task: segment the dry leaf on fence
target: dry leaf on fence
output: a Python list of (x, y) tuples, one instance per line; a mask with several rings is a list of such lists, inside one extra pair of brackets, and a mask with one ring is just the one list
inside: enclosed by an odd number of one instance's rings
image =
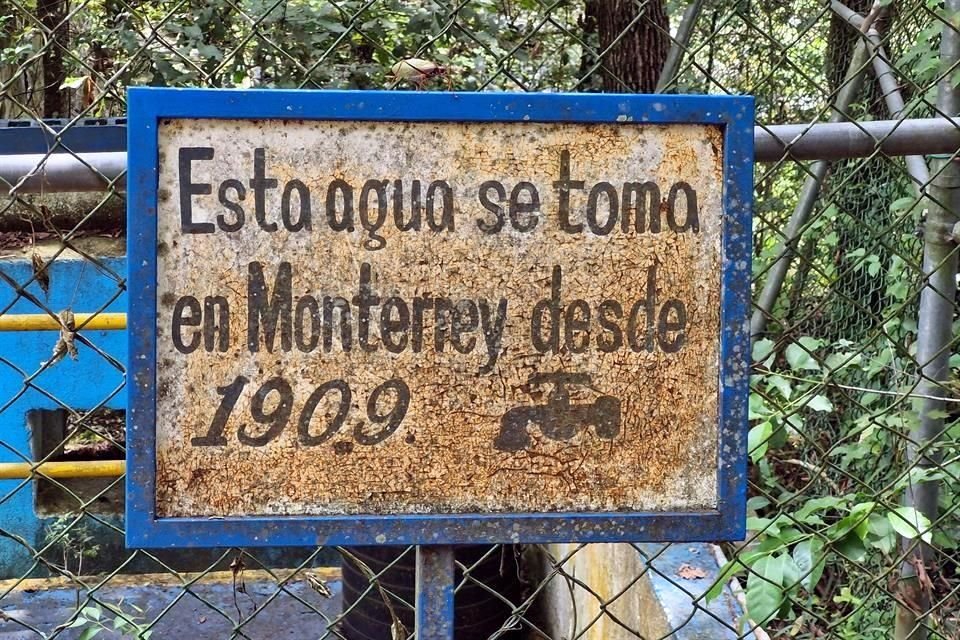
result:
[(65, 309), (57, 315), (61, 325), (59, 336), (52, 353), (51, 358), (46, 364), (54, 364), (63, 358), (64, 355), (68, 355), (74, 360), (78, 360), (78, 351), (75, 342), (75, 321), (74, 314), (69, 309)]
[(34, 276), (38, 284), (45, 295), (49, 294), (50, 282), (50, 275), (45, 262), (41, 255), (38, 253), (33, 253), (31, 257), (32, 267)]
[(687, 564), (682, 564), (677, 571), (678, 576), (686, 580), (695, 580), (705, 578), (707, 577), (707, 573), (704, 569)]
[(324, 598), (333, 598), (333, 593), (329, 588), (325, 580), (314, 574), (309, 572), (305, 574), (307, 582), (312, 589)]

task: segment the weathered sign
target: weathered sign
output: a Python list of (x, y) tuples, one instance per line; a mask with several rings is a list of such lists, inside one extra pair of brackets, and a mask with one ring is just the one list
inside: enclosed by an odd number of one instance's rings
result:
[[(212, 544), (202, 523), (223, 519), (221, 529), (250, 527), (243, 544), (280, 543), (266, 532), (297, 529), (290, 541), (459, 542), (516, 538), (518, 520), (538, 539), (639, 539), (684, 537), (666, 528), (671, 513), (688, 537), (720, 538), (739, 534), (745, 401), (751, 115), (749, 100), (638, 97), (521, 96), (132, 91), (131, 96), (131, 225), (131, 279), (132, 292), (144, 292), (131, 309), (133, 401), (130, 481), (145, 522), (131, 524), (135, 544)], [(591, 529), (540, 528), (514, 514), (590, 517)], [(395, 517), (394, 529), (337, 531), (330, 522), (382, 522)], [(440, 514), (460, 516), (459, 527), (442, 531)], [(258, 531), (248, 516), (269, 517)], [(704, 531), (688, 526), (699, 513)], [(607, 517), (609, 532), (595, 529)]]

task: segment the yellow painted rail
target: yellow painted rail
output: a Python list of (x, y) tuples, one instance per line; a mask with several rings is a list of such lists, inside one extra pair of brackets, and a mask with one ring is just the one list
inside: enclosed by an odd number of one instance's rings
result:
[[(16, 314), (12, 315), (0, 315), (0, 331), (23, 331), (58, 330), (62, 327), (56, 318), (48, 314)], [(122, 330), (126, 328), (126, 313), (100, 313), (96, 314), (82, 313), (74, 314), (75, 326), (88, 330)]]
[(30, 463), (0, 463), (0, 479), (23, 479), (28, 478), (35, 473), (51, 478), (77, 478), (116, 477), (122, 475), (125, 471), (125, 460), (108, 460), (106, 461), (87, 461), (47, 462), (35, 465)]

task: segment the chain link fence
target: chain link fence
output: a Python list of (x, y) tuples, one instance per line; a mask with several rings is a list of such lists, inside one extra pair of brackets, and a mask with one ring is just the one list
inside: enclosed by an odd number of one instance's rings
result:
[[(866, 158), (804, 163), (789, 156), (756, 166), (754, 364), (751, 392), (749, 538), (725, 545), (501, 545), (458, 550), (458, 638), (891, 638), (960, 638), (960, 464), (955, 231), (960, 171), (956, 155), (888, 157), (878, 151)], [(411, 0), (5, 0), (0, 13), (0, 154), (36, 154), (33, 174), (58, 155), (121, 149), (127, 85), (328, 89), (669, 92), (754, 94), (759, 125), (952, 117), (959, 111), (958, 3), (948, 0), (795, 0)], [(85, 195), (44, 192), (23, 175), (2, 182), (0, 217), (0, 463), (0, 638), (229, 637), (405, 638), (413, 635), (413, 549), (382, 548), (151, 553), (123, 550), (122, 481), (125, 342), (122, 338), (124, 195), (114, 176), (101, 175), (102, 189)], [(412, 57), (436, 71), (425, 78), (397, 77), (395, 64)]]

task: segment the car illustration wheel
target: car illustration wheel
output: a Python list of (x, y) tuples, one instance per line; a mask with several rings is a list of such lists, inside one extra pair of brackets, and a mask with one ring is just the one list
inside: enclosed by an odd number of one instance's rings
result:
[(621, 422), (620, 409), (620, 400), (610, 396), (600, 396), (595, 403), (595, 413), (597, 417), (595, 429), (598, 436), (604, 439), (612, 439), (619, 435)]

